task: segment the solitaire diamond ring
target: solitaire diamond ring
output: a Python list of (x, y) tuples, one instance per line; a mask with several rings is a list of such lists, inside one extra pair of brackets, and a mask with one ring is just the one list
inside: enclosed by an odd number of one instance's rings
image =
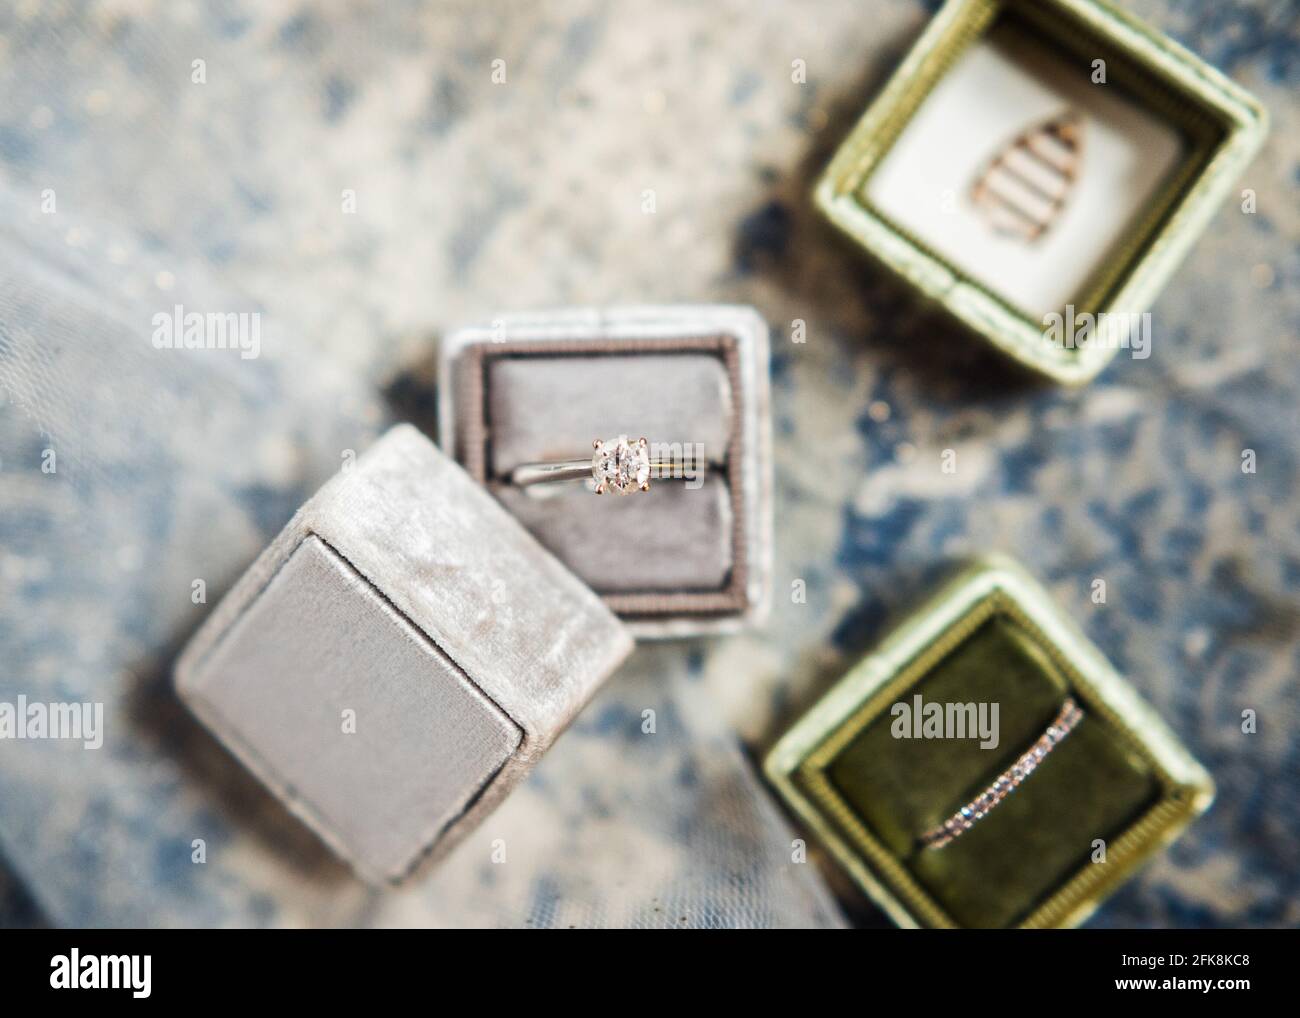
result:
[(986, 789), (942, 823), (923, 833), (919, 839), (921, 846), (928, 849), (942, 848), (969, 830), (992, 811), (1026, 779), (1055, 747), (1066, 738), (1084, 716), (1084, 712), (1072, 698), (1067, 698), (1059, 713), (1041, 737)]
[(694, 464), (694, 473), (683, 474), (682, 464), (671, 459), (652, 459), (650, 445), (645, 436), (630, 442), (625, 434), (614, 439), (594, 440), (592, 458), (545, 463), (525, 464), (514, 469), (510, 477), (511, 483), (520, 487), (559, 481), (590, 480), (596, 494), (614, 493), (619, 494), (649, 491), (651, 478), (693, 477), (707, 468), (705, 463)]

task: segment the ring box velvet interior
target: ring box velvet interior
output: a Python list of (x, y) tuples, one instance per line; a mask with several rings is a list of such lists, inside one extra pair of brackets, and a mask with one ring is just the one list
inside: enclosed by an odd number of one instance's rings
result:
[(631, 649), (632, 637), (591, 591), (538, 544), (498, 503), (417, 430), (405, 425), (394, 428), (311, 498), (220, 603), (186, 647), (175, 671), (179, 696), (213, 733), (332, 849), (369, 882), (400, 882), (445, 853), (491, 811), (527, 772)]
[[(440, 356), (439, 442), (555, 555), (594, 589), (638, 637), (663, 638), (733, 631), (759, 622), (768, 608), (772, 547), (768, 333), (766, 325), (752, 309), (733, 305), (564, 310), (503, 316), (486, 325), (458, 330), (443, 340)], [(652, 480), (649, 492), (594, 497), (589, 483), (569, 482), (520, 488), (510, 483), (511, 472), (523, 464), (590, 458), (593, 441), (623, 435), (698, 451), (710, 465), (702, 481)]]
[(1081, 384), (1096, 375), (1121, 348), (1138, 357), (1150, 355), (1150, 333), (1141, 317), (1264, 140), (1266, 113), (1250, 95), (1194, 55), (1112, 5), (1098, 0), (948, 0), (842, 145), (815, 189), (815, 201), (826, 216), (866, 251), (972, 330), (1026, 367), (1064, 384)]
[[(907, 619), (800, 719), (768, 754), (765, 771), (786, 802), (814, 830), (864, 891), (900, 925), (912, 927), (1061, 927), (1079, 924), (1146, 859), (1175, 838), (1213, 800), (1212, 780), (1164, 724), (1028, 575), (1011, 561), (993, 557), (970, 566)], [(1069, 696), (1084, 710), (1084, 717), (1017, 788), (962, 835), (940, 848), (922, 848), (918, 839), (984, 790), (1042, 735)], [(909, 738), (906, 726), (896, 730), (897, 704), (914, 704), (918, 694), (925, 704), (998, 704), (998, 745), (983, 749), (977, 737)]]

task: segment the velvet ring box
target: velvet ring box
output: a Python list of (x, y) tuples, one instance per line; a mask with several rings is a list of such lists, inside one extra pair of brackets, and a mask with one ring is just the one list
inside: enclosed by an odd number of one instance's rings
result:
[[(443, 339), (440, 358), (439, 442), (552, 552), (596, 591), (638, 637), (663, 638), (733, 631), (758, 622), (768, 608), (772, 554), (770, 425), (767, 326), (751, 308), (732, 306), (663, 306), (608, 309), (576, 309), (503, 316), (485, 325), (460, 329)], [(591, 458), (593, 441), (621, 435), (672, 450), (688, 450), (709, 467), (693, 480), (654, 480), (648, 492), (594, 498), (589, 485), (574, 483), (521, 487), (511, 482), (514, 471), (524, 464)]]
[[(1213, 782), (1159, 718), (1021, 567), (1001, 557), (972, 564), (906, 620), (792, 727), (766, 757), (765, 771), (786, 802), (820, 837), (860, 886), (900, 925), (915, 927), (1059, 927), (1079, 924), (1146, 859), (1178, 835), (1213, 800)], [(1020, 783), (962, 834), (940, 847), (927, 847), (922, 837), (974, 800), (1032, 751), (1070, 699), (1084, 715)]]
[(1148, 307), (1263, 141), (1266, 113), (1251, 96), (1197, 57), (1124, 12), (1100, 0), (948, 0), (842, 145), (815, 189), (815, 202), (830, 220), (869, 253), (966, 326), (1033, 371), (1070, 385), (1088, 381), (1122, 348), (1138, 359), (1151, 355)]
[(394, 428), (309, 500), (223, 599), (183, 651), (175, 673), (181, 699), (250, 770), (325, 842), (370, 883), (400, 882), (443, 855), (491, 811), (524, 776), (633, 646), (628, 632), (589, 589), (547, 552), (472, 479), (412, 426)]

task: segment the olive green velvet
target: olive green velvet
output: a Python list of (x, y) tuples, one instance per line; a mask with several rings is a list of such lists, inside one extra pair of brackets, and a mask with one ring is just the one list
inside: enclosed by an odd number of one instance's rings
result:
[(1018, 789), (970, 831), (941, 849), (919, 850), (916, 836), (952, 813), (988, 785), (1042, 734), (1068, 696), (1067, 680), (1027, 631), (1005, 615), (994, 615), (899, 699), (921, 694), (925, 702), (999, 703), (999, 741), (996, 748), (982, 749), (978, 739), (895, 739), (889, 710), (882, 712), (838, 755), (828, 768), (828, 779), (863, 823), (905, 866), (960, 926), (1001, 927), (1015, 924), (1083, 865), (1088, 865), (1093, 840), (1116, 836), (1159, 797), (1160, 787), (1149, 766), (1103, 718), (1091, 712)]

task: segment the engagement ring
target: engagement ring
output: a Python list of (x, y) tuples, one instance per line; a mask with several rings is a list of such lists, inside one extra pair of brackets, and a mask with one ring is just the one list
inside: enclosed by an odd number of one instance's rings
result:
[(666, 479), (685, 477), (688, 481), (700, 477), (707, 468), (707, 463), (692, 463), (688, 472), (683, 462), (672, 459), (652, 459), (648, 440), (643, 437), (630, 443), (625, 434), (615, 439), (593, 441), (594, 452), (590, 459), (577, 459), (546, 463), (525, 464), (514, 469), (510, 478), (514, 486), (523, 487), (552, 482), (590, 479), (598, 496), (607, 492), (626, 494), (636, 491), (649, 491), (651, 478)]

